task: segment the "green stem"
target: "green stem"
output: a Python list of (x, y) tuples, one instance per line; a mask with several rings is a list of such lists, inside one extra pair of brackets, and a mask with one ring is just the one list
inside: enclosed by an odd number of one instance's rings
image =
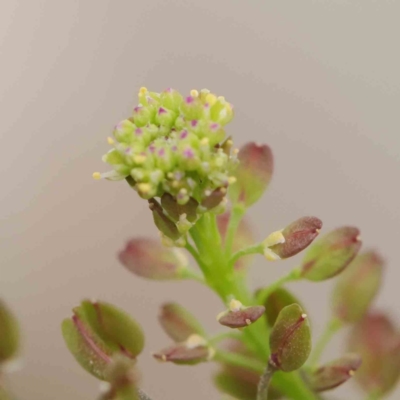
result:
[(264, 245), (261, 243), (259, 243), (241, 250), (233, 254), (229, 261), (229, 265), (233, 266), (241, 257), (252, 254), (261, 254), (263, 251)]
[(321, 357), (324, 350), (334, 335), (336, 333), (343, 327), (343, 323), (340, 320), (333, 318), (328, 323), (323, 333), (317, 343), (315, 347), (309, 362), (310, 368), (315, 368), (317, 365)]
[(261, 376), (259, 381), (257, 393), (257, 400), (268, 400), (268, 391), (274, 372), (275, 374), (276, 368), (270, 363), (268, 363), (266, 368), (265, 368), (264, 372)]
[(261, 362), (247, 357), (237, 353), (234, 353), (218, 350), (215, 355), (213, 359), (215, 361), (232, 366), (239, 367), (249, 370), (258, 374), (262, 374), (265, 365)]
[(231, 332), (224, 332), (216, 335), (208, 339), (208, 341), (211, 345), (215, 345), (227, 338), (232, 338), (236, 339), (241, 340), (241, 335), (237, 332), (233, 332), (229, 331)]
[(272, 293), (276, 290), (280, 288), (285, 284), (289, 282), (295, 281), (300, 279), (300, 270), (298, 269), (293, 269), (290, 273), (280, 278), (279, 279), (269, 286), (265, 288), (260, 290), (257, 295), (257, 302), (260, 304), (264, 304), (269, 295)]
[(225, 253), (228, 259), (230, 258), (232, 251), (233, 244), (236, 233), (241, 220), (244, 216), (245, 210), (244, 206), (240, 204), (237, 204), (233, 206), (230, 217), (229, 222), (226, 233), (225, 242)]
[(367, 395), (366, 400), (379, 400), (381, 399), (381, 395), (380, 395), (379, 391), (373, 391)]
[(188, 242), (187, 242), (185, 246), (186, 249), (192, 256), (197, 263), (201, 270), (204, 272), (207, 268), (204, 264), (199, 254), (195, 248)]

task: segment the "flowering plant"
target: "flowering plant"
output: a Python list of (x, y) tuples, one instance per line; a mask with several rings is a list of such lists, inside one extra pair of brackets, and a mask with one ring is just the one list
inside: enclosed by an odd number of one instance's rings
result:
[[(317, 217), (306, 216), (290, 223), (284, 228), (268, 233), (263, 241), (255, 243), (246, 216), (247, 210), (259, 200), (268, 187), (273, 173), (273, 157), (270, 147), (249, 142), (239, 150), (224, 129), (234, 116), (231, 103), (207, 90), (192, 90), (187, 98), (171, 88), (157, 94), (142, 87), (139, 92), (139, 103), (129, 118), (117, 124), (108, 142), (113, 147), (102, 159), (113, 168), (107, 173), (93, 173), (93, 178), (125, 181), (147, 204), (161, 239), (134, 238), (119, 252), (119, 261), (133, 274), (152, 280), (195, 280), (207, 286), (219, 296), (225, 309), (215, 315), (224, 330), (216, 335), (209, 334), (190, 312), (177, 303), (162, 304), (159, 322), (173, 343), (153, 354), (158, 361), (189, 365), (214, 361), (221, 367), (214, 380), (220, 391), (233, 399), (252, 400), (282, 399), (315, 400), (325, 398), (325, 393), (344, 383), (353, 376), (370, 400), (383, 398), (395, 385), (400, 375), (400, 334), (386, 314), (369, 309), (380, 286), (384, 261), (375, 251), (359, 253), (361, 245), (359, 229), (351, 226), (340, 227), (319, 237), (323, 222)], [(127, 400), (150, 399), (140, 388), (137, 359), (143, 348), (145, 336), (139, 324), (122, 310), (108, 303), (84, 300), (62, 324), (62, 332), (68, 349), (84, 369), (105, 383), (100, 400)], [(303, 280), (318, 282), (339, 276), (332, 297), (332, 318), (321, 338), (313, 346), (309, 317), (301, 303), (284, 285), (289, 282)], [(300, 265), (277, 281), (253, 291), (249, 289), (246, 279), (252, 256), (259, 254), (268, 262), (276, 262), (293, 256), (307, 249)], [(0, 362), (8, 361), (18, 349), (18, 332), (14, 318), (5, 306), (0, 306)], [(328, 363), (320, 365), (320, 357), (333, 334), (346, 327), (350, 330), (347, 351)], [(0, 400), (8, 398), (5, 391), (0, 393)], [(192, 268), (191, 263), (197, 264), (198, 270)]]

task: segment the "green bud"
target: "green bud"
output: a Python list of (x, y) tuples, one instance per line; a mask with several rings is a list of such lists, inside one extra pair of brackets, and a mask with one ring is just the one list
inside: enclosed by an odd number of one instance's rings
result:
[(186, 257), (180, 250), (166, 247), (161, 244), (158, 240), (141, 238), (129, 240), (124, 249), (119, 254), (119, 260), (128, 270), (139, 276), (150, 279), (157, 280), (168, 280), (181, 279), (185, 277), (185, 271), (188, 265), (188, 261)]
[(283, 308), (279, 314), (271, 333), (270, 338), (270, 347), (271, 351), (270, 362), (272, 366), (285, 372), (290, 372), (299, 369), (307, 360), (311, 350), (311, 333), (309, 323), (306, 315), (298, 304), (293, 304)]
[(376, 253), (371, 251), (359, 255), (355, 258), (340, 277), (336, 285), (333, 295), (333, 310), (335, 317), (344, 322), (352, 323), (361, 319), (366, 313), (377, 293), (382, 283), (383, 259)]
[(297, 254), (309, 246), (318, 235), (322, 226), (322, 221), (315, 217), (303, 217), (292, 223), (280, 232), (284, 238), (284, 242), (273, 245), (269, 247), (269, 250), (283, 259), (291, 257)]
[(267, 318), (268, 326), (273, 327), (279, 314), (284, 307), (294, 304), (301, 304), (295, 296), (285, 288), (278, 288), (268, 296), (265, 302), (265, 307), (266, 311), (265, 313)]
[(159, 204), (155, 199), (149, 199), (149, 207), (153, 214), (154, 223), (159, 230), (163, 234), (167, 237), (175, 241), (181, 237), (181, 234), (178, 229), (174, 222), (166, 215), (164, 213), (162, 208)]
[(235, 171), (236, 182), (230, 185), (229, 194), (233, 203), (242, 203), (247, 207), (249, 207), (259, 200), (270, 183), (273, 171), (273, 156), (270, 148), (266, 145), (260, 145), (250, 142), (242, 147), (239, 152), (238, 157), (240, 162)]
[(360, 355), (363, 361), (361, 366), (354, 378), (366, 392), (379, 395), (379, 398), (391, 391), (398, 381), (400, 376), (400, 337), (397, 329), (386, 315), (379, 313), (375, 313), (367, 315), (354, 326), (350, 334), (348, 347), (349, 351), (354, 352)]
[(110, 364), (113, 357), (121, 355), (133, 360), (142, 351), (144, 344), (144, 338), (143, 333), (139, 325), (123, 311), (107, 303), (101, 302), (91, 302), (86, 300), (79, 306), (73, 309), (73, 314), (72, 318), (65, 319), (62, 324), (62, 331), (64, 339), (68, 348), (79, 364), (90, 373), (100, 379), (107, 380), (106, 371)]
[(316, 369), (309, 377), (309, 383), (314, 391), (319, 392), (330, 390), (335, 388), (341, 385), (354, 376), (355, 372), (358, 370), (362, 363), (361, 357), (357, 354), (353, 353), (349, 353)]
[(193, 334), (187, 338), (185, 342), (175, 344), (158, 352), (153, 354), (154, 358), (160, 361), (167, 362), (171, 362), (182, 365), (194, 365), (203, 362), (210, 361), (213, 357), (215, 352), (213, 348), (209, 346), (206, 340), (199, 335)]
[(16, 319), (4, 302), (0, 300), (0, 363), (8, 361), (16, 356), (18, 352), (20, 344), (20, 336), (18, 323)]
[(232, 328), (242, 328), (250, 325), (256, 321), (264, 314), (265, 310), (265, 306), (251, 306), (247, 307), (243, 306), (240, 302), (236, 300), (232, 300), (229, 305), (229, 309), (225, 311), (220, 313), (217, 317), (218, 322), (222, 325)]
[(205, 332), (203, 328), (196, 318), (188, 311), (183, 307), (176, 303), (166, 303), (161, 308), (158, 318), (161, 325), (169, 337), (176, 342), (183, 342), (188, 339), (189, 336), (196, 334), (203, 337), (205, 336)]
[(353, 227), (342, 227), (328, 233), (311, 246), (307, 252), (303, 260), (301, 270), (302, 277), (312, 281), (322, 281), (334, 277), (345, 269), (357, 254), (361, 246), (360, 233), (358, 229)]

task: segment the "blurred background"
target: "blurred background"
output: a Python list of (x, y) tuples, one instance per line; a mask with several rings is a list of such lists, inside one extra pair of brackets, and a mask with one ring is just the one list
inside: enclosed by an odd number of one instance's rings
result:
[[(387, 260), (385, 284), (375, 306), (388, 311), (400, 323), (398, 278), (399, 242), (400, 105), (399, 2), (395, 0), (247, 0), (144, 0), (2, 0), (0, 7), (0, 113), (1, 156), (0, 293), (17, 314), (24, 331), (23, 368), (8, 378), (19, 399), (42, 400), (96, 399), (99, 383), (77, 365), (66, 349), (60, 333), (60, 322), (83, 297), (107, 300), (129, 311), (143, 326), (148, 336), (145, 352), (140, 358), (144, 389), (156, 400), (194, 399), (221, 399), (209, 380), (213, 366), (204, 365), (194, 368), (160, 364), (151, 359), (150, 353), (170, 343), (156, 320), (159, 304), (171, 299), (182, 303), (198, 315), (211, 332), (220, 330), (214, 316), (223, 309), (217, 297), (195, 283), (157, 283), (141, 280), (120, 267), (115, 255), (128, 238), (138, 235), (157, 236), (147, 206), (124, 183), (91, 180), (92, 171), (105, 171), (100, 158), (109, 149), (106, 140), (116, 122), (131, 114), (140, 85), (158, 92), (170, 86), (184, 92), (205, 87), (224, 96), (235, 105), (236, 117), (227, 129), (238, 145), (250, 140), (268, 143), (274, 151), (277, 170), (268, 193), (250, 212), (258, 239), (304, 215), (315, 215), (323, 220), (325, 231), (343, 224), (357, 225), (361, 230), (365, 248), (378, 248)], [(314, 336), (318, 336), (329, 317), (329, 292), (333, 281), (318, 284), (302, 283), (289, 286), (302, 297), (313, 322)], [(290, 270), (300, 258), (268, 265), (260, 256), (250, 274), (253, 286), (266, 284)], [(364, 397), (349, 383), (335, 393), (342, 399), (356, 399)], [(343, 333), (323, 356), (327, 360), (341, 352)], [(399, 390), (389, 398), (399, 398)]]

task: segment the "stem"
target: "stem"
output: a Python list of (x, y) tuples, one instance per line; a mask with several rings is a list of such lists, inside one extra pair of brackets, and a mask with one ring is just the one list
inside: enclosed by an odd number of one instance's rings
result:
[(372, 392), (368, 394), (366, 400), (379, 400), (381, 399), (381, 395), (380, 395), (379, 391), (372, 391)]
[(272, 377), (276, 370), (274, 366), (270, 363), (268, 363), (266, 368), (265, 368), (264, 372), (260, 378), (260, 380), (258, 386), (257, 396), (257, 400), (267, 400), (268, 398), (268, 391), (270, 383), (271, 383)]
[(247, 357), (237, 353), (234, 353), (218, 350), (215, 355), (213, 359), (215, 361), (230, 365), (231, 366), (240, 367), (254, 372), (258, 374), (262, 373), (264, 369), (264, 364), (261, 362)]
[(228, 259), (232, 252), (233, 243), (236, 232), (240, 222), (245, 213), (245, 209), (243, 205), (239, 204), (235, 204), (232, 209), (230, 218), (226, 233), (225, 244), (225, 253)]
[(300, 279), (300, 270), (298, 269), (293, 269), (290, 273), (280, 278), (272, 284), (269, 286), (263, 289), (261, 289), (257, 295), (257, 301), (259, 304), (263, 304), (269, 296), (273, 292), (281, 287), (286, 283), (298, 280)]
[(208, 339), (208, 342), (213, 345), (214, 345), (220, 342), (225, 339), (230, 338), (241, 340), (241, 336), (239, 333), (235, 332), (225, 332), (216, 335)]
[(331, 340), (334, 334), (338, 332), (342, 328), (343, 324), (340, 320), (333, 318), (328, 323), (323, 333), (317, 343), (314, 350), (309, 363), (311, 368), (315, 368), (317, 365), (325, 348)]
[(241, 257), (252, 254), (258, 254), (262, 253), (263, 248), (263, 244), (259, 243), (241, 250), (234, 253), (229, 262), (229, 263), (232, 267)]
[(199, 254), (195, 248), (188, 242), (187, 242), (185, 246), (186, 249), (192, 256), (202, 270), (204, 269), (204, 266)]

